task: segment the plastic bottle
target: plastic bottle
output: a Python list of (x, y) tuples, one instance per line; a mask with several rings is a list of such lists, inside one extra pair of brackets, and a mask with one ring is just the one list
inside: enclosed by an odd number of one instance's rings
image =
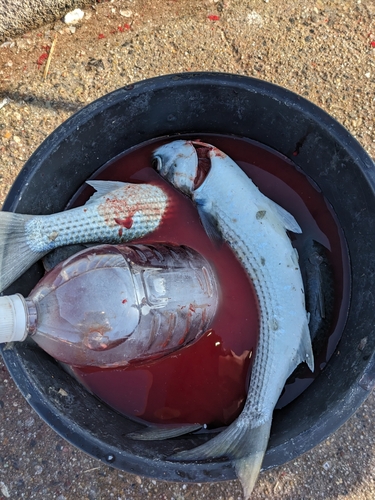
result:
[(218, 306), (218, 288), (213, 270), (205, 259), (195, 251), (187, 247), (158, 245), (100, 245), (82, 251), (60, 263), (43, 277), (26, 299), (19, 294), (0, 297), (0, 342), (23, 341), (29, 336), (43, 349), (56, 359), (74, 366), (121, 366), (133, 361), (159, 357), (184, 346), (198, 337), (207, 330)]

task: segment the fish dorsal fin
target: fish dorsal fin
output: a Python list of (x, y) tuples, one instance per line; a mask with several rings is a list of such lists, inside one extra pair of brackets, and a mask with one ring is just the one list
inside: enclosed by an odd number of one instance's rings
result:
[(273, 201), (269, 199), (270, 204), (282, 221), (285, 228), (286, 229), (293, 232), (298, 234), (302, 233), (302, 230), (294, 217), (289, 212)]
[(305, 362), (313, 373), (314, 371), (314, 356), (312, 348), (310, 332), (308, 325), (308, 315), (304, 324), (298, 354), (299, 352), (299, 356), (300, 362)]
[(127, 183), (122, 182), (118, 181), (93, 180), (92, 180), (88, 180), (85, 182), (96, 190), (96, 191), (89, 199), (86, 203), (87, 204), (93, 203), (99, 198), (109, 193), (126, 185)]
[(203, 226), (208, 236), (213, 243), (218, 247), (223, 243), (223, 238), (220, 232), (215, 219), (210, 213), (205, 205), (197, 203), (197, 209)]

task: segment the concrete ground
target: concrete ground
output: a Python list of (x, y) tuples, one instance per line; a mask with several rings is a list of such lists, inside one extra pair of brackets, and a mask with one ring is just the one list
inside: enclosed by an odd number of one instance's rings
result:
[[(109, 2), (99, 2), (85, 8), (85, 16), (79, 24), (70, 27), (60, 21), (0, 44), (0, 203), (4, 201), (9, 188), (28, 157), (55, 128), (81, 107), (108, 92), (127, 84), (157, 75), (185, 71), (219, 71), (249, 75), (279, 84), (308, 98), (340, 121), (359, 141), (371, 156), (375, 158), (375, 3), (371, 0), (117, 0)], [(0, 364), (0, 498), (73, 500), (140, 499), (174, 500), (213, 499), (237, 500), (243, 498), (238, 481), (212, 484), (177, 484), (151, 480), (121, 472), (91, 458), (74, 448), (53, 432), (28, 405), (18, 391), (4, 366)], [(375, 498), (375, 431), (372, 422), (375, 412), (375, 398), (373, 394), (347, 423), (324, 443), (287, 465), (261, 474), (252, 498), (256, 500), (271, 498), (282, 500), (335, 499), (370, 500)], [(47, 77), (43, 75), (52, 41), (56, 39)]]

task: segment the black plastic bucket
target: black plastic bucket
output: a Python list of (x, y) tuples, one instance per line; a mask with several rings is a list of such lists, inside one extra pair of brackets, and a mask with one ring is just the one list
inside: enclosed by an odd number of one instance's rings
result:
[[(375, 165), (355, 139), (337, 122), (316, 106), (293, 93), (263, 81), (233, 75), (212, 73), (198, 73), (164, 76), (125, 87), (99, 99), (77, 113), (51, 134), (27, 162), (11, 189), (3, 210), (34, 214), (46, 214), (63, 210), (71, 197), (90, 175), (105, 163), (128, 148), (159, 136), (187, 133), (219, 133), (248, 137), (273, 148), (293, 160), (314, 180), (334, 208), (348, 244), (351, 264), (351, 301), (348, 319), (338, 348), (323, 371), (301, 396), (275, 414), (269, 446), (264, 463), (264, 469), (283, 464), (315, 446), (342, 425), (368, 396), (375, 383), (374, 325), (375, 271)], [(56, 432), (82, 450), (122, 470), (160, 479), (198, 482), (234, 479), (235, 473), (229, 461), (221, 460), (191, 464), (170, 462), (166, 459), (176, 448), (201, 444), (208, 436), (183, 437), (163, 442), (138, 442), (126, 438), (127, 433), (139, 428), (138, 424), (118, 414), (84, 390), (52, 359), (30, 342), (2, 350), (5, 363), (22, 393), (34, 409)], [(5, 292), (21, 292), (26, 296), (41, 276), (41, 264), (36, 264)]]

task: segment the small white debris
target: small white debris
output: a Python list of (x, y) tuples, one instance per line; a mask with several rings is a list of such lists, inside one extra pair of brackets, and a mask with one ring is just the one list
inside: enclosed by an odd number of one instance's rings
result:
[(369, 72), (365, 73), (365, 77), (368, 78), (372, 77), (371, 76), (371, 74), (372, 73)]
[(76, 27), (74, 26), (69, 26), (70, 33), (74, 34), (76, 30)]
[(21, 141), (21, 138), (17, 136), (13, 136), (14, 143), (15, 141), (18, 145)]
[(15, 43), (16, 42), (11, 41), (8, 41), (4, 42), (4, 43), (0, 45), (1, 48), (10, 48), (14, 47)]
[(129, 18), (132, 17), (133, 13), (131, 10), (120, 10), (119, 12), (121, 16)]
[(10, 101), (10, 99), (6, 97), (6, 98), (3, 99), (0, 103), (0, 109), (7, 105)]
[(83, 19), (84, 15), (84, 12), (80, 9), (76, 9), (70, 12), (65, 15), (63, 21), (67, 24), (76, 24)]
[(325, 470), (329, 470), (331, 467), (330, 463), (328, 461), (324, 463), (323, 466), (323, 467)]
[(29, 428), (33, 426), (35, 422), (35, 419), (32, 417), (30, 417), (25, 420), (25, 426)]
[(67, 397), (68, 395), (68, 394), (64, 389), (60, 388), (58, 392), (58, 394), (63, 395), (61, 396)]
[(36, 465), (34, 469), (35, 469), (35, 474), (38, 475), (42, 473), (43, 471), (43, 467), (39, 465)]
[(1, 481), (0, 484), (0, 488), (2, 495), (3, 495), (7, 498), (11, 498), (10, 497), (9, 491), (7, 487), (4, 483), (4, 482)]
[(262, 26), (263, 24), (263, 18), (254, 10), (247, 14), (247, 20), (249, 24), (257, 26)]

